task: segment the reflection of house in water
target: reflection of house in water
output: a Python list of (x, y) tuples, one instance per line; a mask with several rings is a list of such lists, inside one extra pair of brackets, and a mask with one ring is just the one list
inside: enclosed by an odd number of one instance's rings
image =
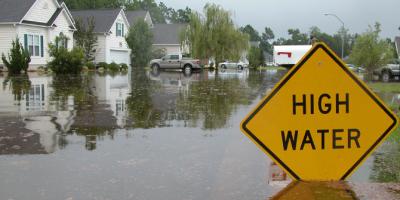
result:
[[(57, 146), (57, 133), (67, 131), (71, 125), (73, 120), (74, 112), (69, 110), (59, 110), (56, 104), (52, 104), (49, 98), (52, 91), (51, 87), (52, 77), (37, 77), (31, 73), (30, 82), (30, 88), (28, 83), (26, 90), (19, 91), (14, 88), (25, 87), (21, 85), (21, 81), (11, 81), (5, 86), (4, 79), (0, 79), (4, 87), (0, 88), (1, 99), (0, 102), (0, 116), (6, 120), (2, 122), (8, 131), (0, 133), (1, 138), (0, 142), (0, 154), (20, 154), (51, 153), (55, 151)], [(20, 101), (16, 100), (18, 95), (21, 95)], [(69, 103), (74, 103), (69, 101)]]
[(190, 94), (191, 85), (195, 82), (197, 82), (203, 78), (202, 74), (196, 73), (192, 74), (189, 76), (184, 75), (182, 72), (162, 72), (156, 75), (150, 73), (149, 76), (151, 80), (159, 84), (160, 82), (161, 88), (157, 90), (152, 93), (151, 98), (153, 109), (159, 111), (161, 114), (160, 119), (168, 123), (172, 123), (176, 126), (179, 126), (179, 123), (184, 123), (181, 125), (185, 126), (187, 125), (185, 121), (188, 118), (186, 113), (179, 110), (179, 104), (178, 100), (184, 98), (182, 99), (187, 99)]
[(117, 118), (117, 125), (121, 127), (125, 127), (126, 123), (126, 100), (130, 93), (130, 85), (129, 76), (125, 75), (118, 75), (113, 77), (109, 75), (101, 76), (95, 74), (93, 82), (92, 80), (93, 85), (91, 87), (93, 92), (97, 98), (100, 104), (109, 104), (110, 108), (113, 112), (113, 116)]

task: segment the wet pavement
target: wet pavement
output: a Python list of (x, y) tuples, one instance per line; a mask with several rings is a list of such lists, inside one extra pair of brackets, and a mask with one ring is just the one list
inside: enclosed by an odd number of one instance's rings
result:
[[(396, 199), (400, 192), (400, 133), (393, 134), (353, 175), (347, 183), (291, 183), (290, 178), (252, 143), (239, 129), (240, 122), (258, 102), (280, 79), (287, 71), (245, 71), (201, 72), (187, 76), (180, 72), (160, 72), (154, 73), (138, 70), (123, 74), (106, 74), (90, 73), (74, 77), (43, 75), (32, 73), (25, 76), (9, 77), (5, 74), (0, 75), (0, 156), (0, 199), (169, 199), (291, 199), (295, 198), (316, 199)], [(400, 107), (399, 94), (378, 93), (394, 109)], [(379, 191), (379, 198), (373, 195)]]

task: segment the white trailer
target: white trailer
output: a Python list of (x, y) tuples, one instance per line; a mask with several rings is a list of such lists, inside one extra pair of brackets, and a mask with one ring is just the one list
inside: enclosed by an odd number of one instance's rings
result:
[(281, 45), (277, 46), (274, 46), (274, 60), (275, 64), (280, 66), (291, 67), (301, 60), (301, 59), (312, 47), (312, 45)]

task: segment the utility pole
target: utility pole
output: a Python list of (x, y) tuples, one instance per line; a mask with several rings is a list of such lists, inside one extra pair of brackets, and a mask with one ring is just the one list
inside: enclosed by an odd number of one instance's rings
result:
[(328, 13), (323, 15), (328, 16), (332, 16), (338, 20), (342, 25), (342, 32), (343, 30), (342, 39), (342, 44), (341, 53), (341, 57), (343, 60), (344, 56), (344, 48), (345, 32), (345, 25), (343, 21), (336, 15), (334, 14)]

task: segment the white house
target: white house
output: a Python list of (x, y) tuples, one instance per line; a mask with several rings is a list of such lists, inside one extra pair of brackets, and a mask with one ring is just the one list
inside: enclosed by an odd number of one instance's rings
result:
[[(64, 3), (60, 3), (56, 0), (0, 0), (0, 54), (4, 53), (7, 56), (12, 46), (12, 42), (18, 36), (22, 45), (31, 53), (31, 65), (30, 69), (34, 69), (38, 66), (45, 65), (50, 59), (48, 51), (48, 44), (55, 41), (55, 38), (60, 35), (68, 36), (69, 40), (63, 44), (70, 49), (73, 47), (73, 33), (75, 30), (74, 22), (69, 13), (68, 9)], [(0, 58), (0, 65), (3, 64)]]
[(97, 37), (97, 43), (95, 57), (95, 63), (103, 62), (110, 63), (114, 62), (118, 64), (122, 63), (129, 64), (131, 63), (130, 54), (131, 51), (128, 46), (126, 42), (125, 37), (127, 34), (130, 26), (123, 9), (100, 9), (96, 10), (77, 10), (71, 12), (75, 20), (82, 20), (83, 24), (88, 25), (88, 20), (93, 19), (95, 24), (94, 32), (96, 33)]
[(182, 48), (180, 42), (180, 34), (187, 26), (187, 24), (155, 24), (153, 28), (153, 48), (156, 49), (165, 49), (167, 54), (170, 53), (187, 53), (188, 49), (186, 48)]

